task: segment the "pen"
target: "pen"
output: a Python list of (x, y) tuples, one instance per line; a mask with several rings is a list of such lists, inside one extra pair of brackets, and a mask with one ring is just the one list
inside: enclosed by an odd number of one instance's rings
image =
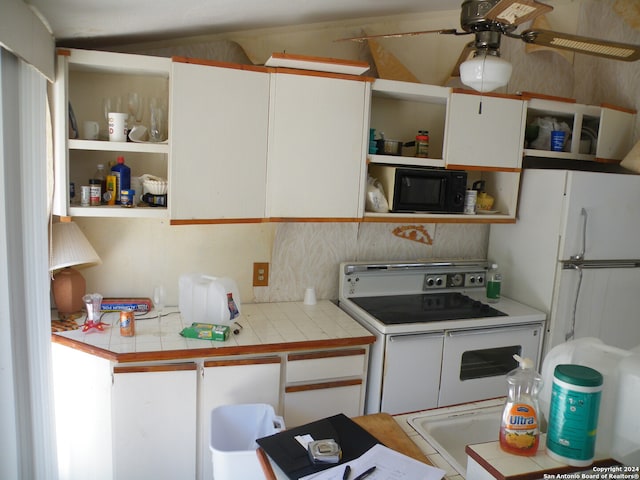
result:
[(354, 480), (362, 480), (369, 476), (376, 468), (375, 464), (374, 466), (370, 468), (361, 474), (357, 476)]
[(347, 465), (344, 471), (342, 479), (345, 480), (347, 480), (350, 474), (351, 468), (349, 465)]

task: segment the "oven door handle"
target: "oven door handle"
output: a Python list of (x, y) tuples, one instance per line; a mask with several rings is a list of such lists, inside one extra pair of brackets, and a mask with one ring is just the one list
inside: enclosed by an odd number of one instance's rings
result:
[(478, 335), (485, 334), (498, 331), (503, 332), (530, 331), (536, 327), (541, 328), (541, 323), (533, 323), (531, 324), (526, 324), (514, 326), (498, 326), (486, 328), (471, 329), (465, 330), (451, 331), (447, 331), (446, 334), (449, 337), (458, 337), (474, 335)]

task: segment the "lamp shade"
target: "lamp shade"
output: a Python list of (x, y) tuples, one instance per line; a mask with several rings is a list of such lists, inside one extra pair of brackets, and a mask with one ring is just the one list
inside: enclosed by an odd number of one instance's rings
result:
[(59, 222), (52, 225), (51, 251), (49, 271), (53, 271), (68, 267), (80, 265), (94, 265), (103, 263), (100, 258), (78, 226), (78, 225), (72, 222)]
[(507, 85), (512, 71), (512, 65), (507, 61), (502, 59), (495, 55), (485, 53), (480, 54), (473, 58), (464, 62), (460, 66), (460, 75), (462, 83), (480, 92), (489, 92)]

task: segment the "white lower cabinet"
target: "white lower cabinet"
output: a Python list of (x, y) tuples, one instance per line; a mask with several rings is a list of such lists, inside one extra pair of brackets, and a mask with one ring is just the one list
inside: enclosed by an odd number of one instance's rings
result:
[(229, 359), (205, 361), (203, 367), (201, 390), (199, 433), (198, 479), (209, 480), (213, 478), (213, 471), (212, 460), (209, 446), (211, 429), (210, 414), (213, 409), (223, 405), (245, 403), (264, 403), (272, 405), (277, 412), (279, 406), (281, 357), (275, 356), (260, 358)]
[(363, 348), (290, 354), (287, 358), (287, 368), (283, 410), (285, 425), (289, 428), (304, 424), (325, 417), (341, 413), (351, 417), (361, 415), (363, 411), (366, 380), (367, 350)]
[(273, 406), (277, 414), (283, 415), (287, 428), (339, 413), (349, 416), (363, 415), (368, 347), (353, 347), (296, 353), (281, 352), (258, 355), (239, 355), (211, 358), (121, 363), (53, 342), (52, 346), (59, 473), (60, 480), (87, 480), (189, 479), (208, 480), (213, 479), (210, 447), (211, 411), (218, 406), (246, 403), (265, 403)]
[(112, 401), (114, 478), (120, 480), (136, 480), (146, 478), (173, 480), (179, 478), (195, 478), (197, 408), (197, 364), (190, 363), (134, 367), (115, 367), (113, 374)]

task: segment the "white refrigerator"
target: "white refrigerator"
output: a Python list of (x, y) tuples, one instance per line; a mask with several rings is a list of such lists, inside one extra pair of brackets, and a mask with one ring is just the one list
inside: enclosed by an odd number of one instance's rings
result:
[(545, 169), (524, 169), (522, 176), (517, 224), (491, 225), (487, 258), (497, 263), (503, 274), (502, 294), (548, 313), (543, 355), (554, 346), (573, 338), (598, 337), (606, 344), (626, 349), (640, 345), (640, 175)]

